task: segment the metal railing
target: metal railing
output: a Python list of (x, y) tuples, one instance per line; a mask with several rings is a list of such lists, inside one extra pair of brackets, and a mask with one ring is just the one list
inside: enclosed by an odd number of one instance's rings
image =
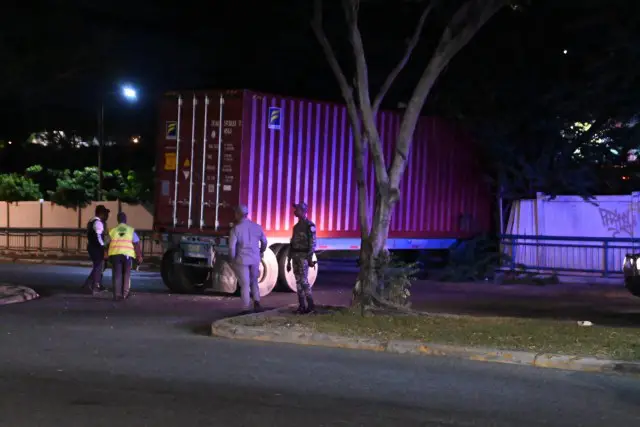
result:
[(626, 238), (607, 238), (585, 237), (552, 236), (510, 235), (503, 235), (501, 239), (502, 252), (510, 257), (506, 268), (514, 269), (537, 270), (541, 272), (573, 272), (597, 274), (608, 277), (622, 274), (622, 266), (626, 254), (640, 252), (640, 239)]
[[(625, 254), (640, 252), (640, 239), (555, 236), (502, 235), (501, 240), (501, 249), (510, 259), (504, 267), (508, 269), (524, 269), (528, 271), (553, 272), (572, 272), (598, 274), (607, 277), (621, 274)], [(85, 229), (46, 229), (32, 228), (28, 229), (0, 228), (0, 252), (33, 255), (62, 255), (67, 256), (86, 255), (87, 238)], [(156, 239), (152, 230), (136, 230), (141, 240), (144, 257), (161, 257), (163, 253), (162, 243)]]
[[(72, 256), (86, 254), (87, 238), (85, 229), (44, 229), (34, 228), (28, 229), (6, 228), (0, 228), (0, 251), (7, 253), (17, 253), (30, 255), (56, 254)], [(155, 240), (152, 230), (135, 230), (141, 241), (142, 250), (145, 257), (162, 257), (163, 249), (161, 242)]]

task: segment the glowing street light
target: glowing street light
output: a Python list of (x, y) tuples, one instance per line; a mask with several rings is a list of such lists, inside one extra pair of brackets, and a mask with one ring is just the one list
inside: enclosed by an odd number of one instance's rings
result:
[(122, 87), (122, 94), (124, 98), (130, 101), (136, 101), (137, 99), (137, 91), (132, 87), (128, 85), (126, 85)]
[[(102, 163), (102, 158), (104, 142), (104, 99), (101, 104), (98, 117), (99, 125), (98, 158), (98, 172), (99, 178), (98, 178), (97, 201), (102, 201), (102, 182), (103, 178)], [(137, 90), (132, 85), (126, 84), (121, 86), (120, 91), (120, 95), (126, 100), (130, 102), (136, 102), (138, 97)], [(114, 95), (112, 91), (109, 95)]]

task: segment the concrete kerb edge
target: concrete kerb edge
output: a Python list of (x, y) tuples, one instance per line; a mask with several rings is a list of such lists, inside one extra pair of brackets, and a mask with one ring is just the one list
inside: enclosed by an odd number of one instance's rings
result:
[[(211, 335), (225, 338), (232, 339), (340, 348), (415, 355), (449, 357), (475, 361), (521, 365), (545, 368), (587, 372), (599, 372), (633, 374), (640, 374), (640, 363), (586, 357), (504, 350), (436, 344), (413, 341), (393, 340), (388, 341), (365, 338), (350, 337), (306, 331), (242, 325), (234, 322), (230, 319), (220, 319), (211, 324)], [(247, 316), (273, 315), (282, 312), (283, 307), (263, 314), (252, 314)]]

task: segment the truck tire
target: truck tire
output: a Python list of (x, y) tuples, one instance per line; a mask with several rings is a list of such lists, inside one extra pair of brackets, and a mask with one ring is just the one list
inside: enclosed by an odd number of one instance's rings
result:
[[(278, 265), (276, 257), (271, 249), (266, 249), (260, 266), (258, 282), (261, 297), (266, 296), (272, 292), (277, 282), (278, 274)], [(214, 275), (215, 279), (214, 290), (218, 292), (222, 292), (230, 294), (239, 293), (238, 280), (235, 272), (230, 263), (226, 260), (221, 259), (216, 262), (214, 269)]]
[(271, 293), (277, 284), (278, 278), (278, 261), (275, 254), (271, 249), (267, 249), (264, 254), (260, 267), (259, 282), (260, 295), (263, 297)]
[(205, 283), (209, 277), (210, 273), (208, 270), (195, 267), (184, 266), (174, 262), (174, 257), (178, 249), (171, 249), (163, 255), (161, 266), (161, 276), (165, 285), (171, 292), (183, 294), (188, 294), (199, 293), (203, 291), (205, 287)]
[[(293, 271), (287, 272), (287, 262), (289, 258), (289, 246), (285, 245), (279, 252), (278, 261), (278, 290), (288, 292), (296, 292), (297, 285)], [(311, 287), (313, 287), (317, 278), (319, 267), (318, 259), (314, 253), (313, 259), (316, 263), (314, 267), (309, 269), (308, 281)]]
[(629, 293), (636, 297), (640, 297), (640, 276), (630, 276), (624, 278), (625, 286), (625, 287)]
[(281, 251), (287, 245), (283, 244), (274, 244), (270, 246), (270, 248), (273, 252), (278, 260), (279, 260), (279, 255)]

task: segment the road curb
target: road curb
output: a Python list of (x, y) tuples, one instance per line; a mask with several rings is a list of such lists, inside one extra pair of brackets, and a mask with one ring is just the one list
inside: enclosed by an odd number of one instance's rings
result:
[[(55, 259), (31, 258), (10, 257), (4, 256), (0, 256), (0, 263), (28, 264), (41, 265), (73, 266), (74, 267), (92, 267), (92, 263), (88, 261), (73, 260)], [(139, 271), (156, 271), (160, 270), (158, 266), (142, 264), (139, 268)]]
[[(211, 332), (213, 336), (234, 339), (338, 348), (363, 350), (401, 354), (448, 357), (483, 362), (500, 363), (585, 372), (640, 374), (640, 363), (586, 357), (504, 350), (436, 344), (413, 341), (393, 340), (380, 340), (367, 338), (349, 337), (308, 331), (243, 325), (234, 322), (230, 319), (221, 319), (212, 323)], [(251, 314), (244, 317), (279, 314), (284, 309), (277, 309), (263, 314)]]
[(39, 294), (32, 289), (24, 286), (4, 284), (0, 284), (0, 306), (5, 305), (24, 302), (39, 298)]

